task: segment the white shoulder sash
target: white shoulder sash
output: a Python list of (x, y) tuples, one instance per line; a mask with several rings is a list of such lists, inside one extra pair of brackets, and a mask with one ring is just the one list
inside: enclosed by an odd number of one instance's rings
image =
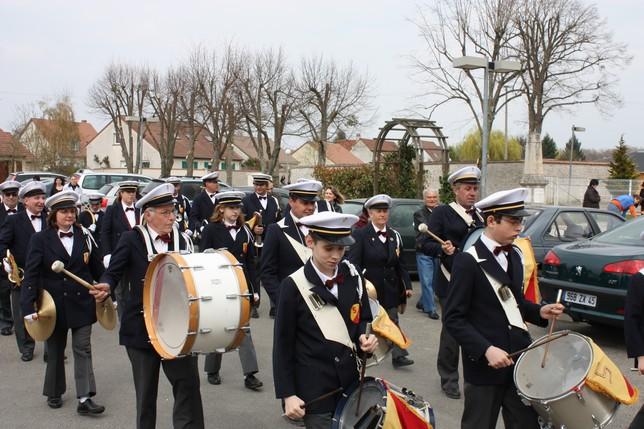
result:
[(474, 220), (472, 216), (471, 216), (466, 212), (464, 208), (455, 202), (451, 202), (449, 205), (462, 219), (466, 224), (469, 228), (470, 227), (474, 224)]

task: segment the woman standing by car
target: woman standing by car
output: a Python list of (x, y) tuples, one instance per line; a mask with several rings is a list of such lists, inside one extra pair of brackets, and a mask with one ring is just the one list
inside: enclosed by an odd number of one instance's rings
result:
[(599, 209), (599, 204), (601, 199), (597, 189), (596, 189), (599, 183), (597, 179), (591, 179), (584, 196), (582, 207), (594, 208)]
[(51, 189), (50, 196), (52, 196), (63, 190), (65, 183), (64, 178), (60, 177), (56, 177), (54, 180), (53, 184)]
[(34, 316), (34, 305), (41, 287), (50, 293), (56, 305), (56, 320), (54, 332), (46, 341), (48, 354), (43, 393), (47, 398), (47, 405), (52, 408), (59, 408), (63, 405), (62, 396), (66, 390), (65, 365), (64, 359), (67, 342), (68, 330), (72, 331), (72, 349), (74, 357), (74, 375), (78, 401), (77, 412), (82, 415), (101, 414), (106, 408), (96, 404), (91, 399), (96, 393), (91, 350), (91, 335), (92, 325), (97, 321), (95, 299), (85, 287), (67, 278), (64, 274), (53, 272), (51, 268), (54, 261), (62, 261), (67, 269), (88, 282), (100, 278), (103, 268), (96, 245), (89, 232), (77, 223), (77, 211), (76, 207), (79, 197), (75, 191), (63, 191), (47, 199), (45, 204), (48, 211), (47, 222), (48, 227), (32, 236), (27, 255), (24, 280), (22, 284), (21, 303), (23, 314)]

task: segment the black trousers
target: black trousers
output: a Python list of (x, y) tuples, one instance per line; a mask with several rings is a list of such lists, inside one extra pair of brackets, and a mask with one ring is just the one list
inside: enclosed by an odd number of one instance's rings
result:
[(628, 429), (644, 429), (644, 405), (643, 405), (638, 412), (629, 426)]
[(29, 353), (33, 353), (35, 346), (35, 342), (26, 330), (24, 326), (24, 321), (21, 309), (20, 298), (21, 293), (19, 288), (11, 290), (11, 300), (12, 314), (14, 321), (14, 329), (18, 348), (21, 354)]
[(320, 414), (305, 414), (304, 418), (303, 418), (306, 429), (331, 429), (332, 423), (333, 413), (322, 413)]
[(2, 273), (0, 273), (3, 277), (0, 280), (0, 329), (8, 327), (11, 328), (13, 325), (13, 321), (11, 303), (11, 287), (12, 283), (5, 277), (7, 276)]
[(173, 428), (178, 429), (204, 429), (204, 421), (202, 404), (200, 392), (200, 383), (197, 365), (197, 357), (193, 356), (169, 360), (162, 360), (154, 350), (126, 347), (132, 368), (136, 394), (137, 424), (137, 429), (154, 429), (156, 425), (156, 414), (159, 374), (161, 366), (172, 387), (174, 399), (173, 416)]
[[(460, 346), (456, 341), (447, 331), (442, 324), (439, 342), (439, 348), (437, 358), (437, 367), (441, 380), (441, 385), (444, 390), (459, 390), (459, 376), (458, 369), (460, 353)], [(445, 298), (439, 298), (439, 303), (441, 307), (441, 314), (445, 314), (444, 309)]]
[(464, 409), (461, 422), (461, 429), (495, 429), (501, 407), (505, 429), (539, 429), (538, 416), (532, 407), (523, 403), (520, 399), (513, 383), (501, 385), (474, 385), (466, 382), (464, 388)]

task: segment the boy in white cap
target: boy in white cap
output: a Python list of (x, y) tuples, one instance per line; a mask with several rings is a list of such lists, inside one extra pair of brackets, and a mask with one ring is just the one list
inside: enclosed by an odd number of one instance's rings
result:
[(197, 233), (196, 238), (206, 224), (213, 213), (216, 193), (219, 192), (219, 184), (218, 179), (219, 173), (215, 171), (216, 172), (211, 172), (201, 177), (204, 187), (204, 189), (194, 198), (189, 216), (189, 228), (195, 233)]
[[(435, 208), (429, 220), (427, 229), (446, 242), (443, 246), (428, 235), (421, 237), (418, 242), (418, 247), (421, 252), (440, 261), (435, 278), (434, 287), (440, 306), (444, 307), (447, 295), (453, 260), (469, 232), (478, 227), (483, 225), (483, 220), (477, 213), (473, 206), (478, 196), (478, 190), (481, 173), (476, 166), (466, 166), (449, 175), (448, 180), (454, 193), (455, 201)], [(445, 395), (452, 399), (460, 399), (458, 364), (459, 366), (459, 346), (442, 325), (437, 360), (437, 367), (441, 380), (441, 386)]]
[[(6, 274), (0, 274), (0, 334), (4, 336), (12, 335), (13, 320), (11, 306), (11, 291), (13, 285), (8, 279)], [(7, 217), (16, 214), (19, 210), (23, 210), (24, 206), (19, 201), (18, 194), (21, 183), (13, 180), (9, 180), (0, 184), (0, 191), (2, 194), (2, 204), (0, 204), (0, 225), (4, 222)]]
[(303, 418), (307, 428), (331, 428), (333, 413), (342, 393), (312, 403), (304, 408), (305, 403), (340, 388), (346, 390), (359, 379), (356, 361), (361, 354), (374, 352), (378, 342), (374, 335), (365, 336), (366, 326), (372, 319), (363, 278), (355, 267), (343, 258), (346, 246), (352, 245), (351, 227), (357, 220), (357, 216), (330, 212), (324, 212), (301, 218), (300, 222), (307, 228), (306, 244), (313, 254), (305, 265), (283, 280), (280, 286), (280, 301), (275, 322), (273, 353), (273, 366), (276, 397), (284, 400), (285, 415), (292, 419)]
[(102, 217), (104, 213), (101, 209), (101, 204), (105, 195), (96, 191), (95, 193), (91, 193), (87, 195), (89, 207), (82, 210), (79, 216), (79, 223), (90, 231), (96, 242), (100, 245), (100, 229)]
[(461, 429), (495, 428), (499, 412), (502, 407), (505, 427), (509, 429), (539, 429), (537, 413), (519, 399), (513, 379), (513, 361), (509, 354), (525, 348), (532, 342), (524, 320), (542, 326), (547, 326), (548, 320), (560, 315), (564, 308), (561, 304), (538, 305), (525, 300), (523, 294), (523, 265), (520, 250), (512, 244), (522, 230), (522, 218), (529, 214), (524, 208), (524, 201), (529, 193), (524, 187), (495, 193), (475, 204), (485, 218), (485, 230), (479, 239), (467, 250), (458, 254), (454, 260), (444, 319), (445, 326), (453, 337), (462, 346), (465, 400)]

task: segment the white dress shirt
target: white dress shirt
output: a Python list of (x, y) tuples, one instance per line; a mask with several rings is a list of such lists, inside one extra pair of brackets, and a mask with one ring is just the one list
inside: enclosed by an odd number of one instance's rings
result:
[(483, 232), (480, 237), (483, 244), (488, 248), (504, 271), (508, 272), (507, 271), (508, 267), (508, 259), (506, 251), (501, 251), (496, 255), (494, 255), (494, 249), (498, 246), (502, 246), (497, 242), (490, 238)]
[[(302, 241), (301, 239), (302, 244), (306, 244), (304, 242), (304, 236), (305, 238), (308, 234), (308, 228), (305, 226), (304, 225), (300, 225), (299, 228), (299, 230), (302, 236)], [(293, 220), (296, 225), (300, 222), (299, 218), (297, 218), (292, 212), (290, 213)]]
[(148, 226), (148, 230), (150, 234), (152, 241), (152, 243), (158, 253), (163, 253), (168, 252), (168, 244), (170, 243), (167, 243), (162, 240), (157, 240), (157, 238), (160, 234), (155, 231), (155, 230)]
[[(73, 236), (71, 237), (62, 237), (58, 234), (58, 236), (65, 249), (70, 256), (71, 256), (73, 248)], [(73, 232), (71, 228), (71, 227), (66, 230), (59, 229), (57, 233), (63, 233)]]
[[(134, 206), (135, 205), (129, 206), (128, 206), (122, 202), (122, 207), (131, 228), (132, 228), (137, 224), (136, 221), (136, 210)], [(127, 210), (125, 209), (130, 208), (135, 209), (133, 210)]]
[(263, 195), (257, 194), (256, 194), (264, 210), (266, 210), (267, 206), (268, 196), (268, 194)]
[[(387, 231), (386, 225), (384, 226), (382, 230), (379, 230), (372, 222), (371, 226), (372, 225), (376, 233), (376, 234), (380, 231), (382, 231), (384, 233), (388, 232)], [(382, 243), (385, 243), (387, 239), (387, 237), (383, 235), (377, 235), (377, 236)]]
[[(311, 258), (311, 263), (314, 269), (321, 280), (325, 288), (326, 286), (326, 281), (334, 278), (337, 277), (338, 273), (338, 267), (336, 266), (334, 274), (332, 277), (330, 277), (321, 272), (316, 266), (314, 261)], [(338, 285), (335, 281), (333, 285), (333, 287), (329, 290), (337, 299), (338, 297)]]
[(228, 229), (228, 231), (230, 234), (234, 242), (236, 240), (237, 232), (238, 234), (238, 229), (236, 224), (231, 224), (224, 222), (224, 225), (227, 227), (231, 226), (235, 226), (235, 228)]
[(32, 224), (33, 227), (36, 232), (40, 232), (42, 228), (42, 220), (43, 214), (41, 211), (40, 215), (40, 218), (31, 219), (31, 215), (36, 215), (28, 210), (26, 210), (27, 215)]
[[(8, 216), (16, 214), (18, 208), (17, 206), (13, 208), (13, 209), (9, 207), (5, 204), (3, 203), (5, 210)], [(16, 212), (9, 212), (9, 210), (15, 210)]]

